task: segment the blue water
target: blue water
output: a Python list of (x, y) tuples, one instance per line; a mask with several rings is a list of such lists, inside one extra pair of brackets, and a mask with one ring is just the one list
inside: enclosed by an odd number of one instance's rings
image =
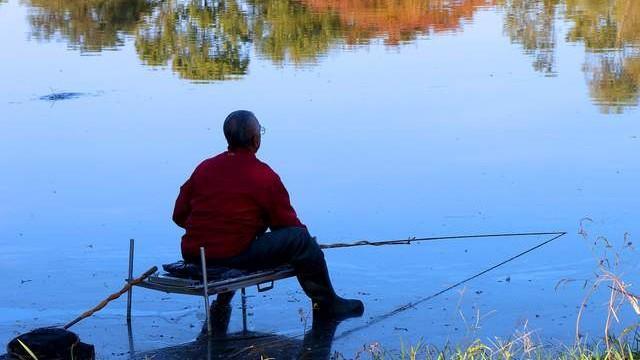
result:
[[(217, 79), (188, 79), (169, 63), (152, 67), (136, 48), (146, 17), (119, 28), (116, 42), (88, 50), (62, 30), (40, 37), (32, 16), (47, 9), (47, 2), (11, 1), (0, 4), (0, 36), (4, 50), (0, 52), (0, 202), (0, 287), (0, 344), (30, 328), (66, 322), (121, 286), (126, 275), (128, 239), (137, 240), (136, 271), (178, 259), (180, 230), (169, 220), (178, 187), (201, 160), (226, 149), (220, 126), (226, 114), (238, 108), (253, 110), (267, 130), (258, 156), (281, 175), (301, 219), (321, 243), (493, 232), (567, 231), (569, 235), (529, 255), (469, 283), (462, 294), (458, 289), (390, 319), (334, 341), (333, 348), (351, 358), (363, 345), (378, 341), (390, 349), (422, 338), (434, 344), (510, 336), (525, 323), (544, 341), (571, 343), (574, 339), (577, 309), (584, 297), (583, 280), (593, 279), (602, 245), (592, 254), (592, 240), (605, 235), (626, 259), (618, 269), (629, 284), (637, 281), (638, 262), (633, 249), (623, 248), (625, 232), (633, 242), (639, 230), (640, 118), (632, 96), (619, 101), (601, 99), (590, 87), (589, 67), (597, 66), (598, 56), (624, 56), (632, 63), (637, 50), (632, 28), (621, 35), (632, 36), (623, 49), (592, 50), (583, 41), (568, 41), (573, 26), (562, 1), (553, 15), (553, 71), (535, 71), (536, 54), (508, 35), (508, 5), (475, 7), (454, 31), (417, 31), (413, 39), (389, 45), (384, 32), (374, 33), (365, 44), (352, 44), (339, 34), (311, 59), (278, 61), (259, 49), (264, 43), (251, 38), (241, 43), (247, 71)], [(336, 288), (343, 294), (363, 298), (367, 307), (365, 317), (340, 324), (337, 335), (408, 302), (425, 296), (544, 240), (544, 237), (442, 242), (405, 246), (326, 251)], [(134, 338), (138, 352), (192, 341), (203, 320), (201, 299), (139, 291), (134, 296)], [(294, 280), (286, 280), (264, 296), (252, 291), (250, 329), (296, 335), (305, 330), (297, 310), (310, 307)], [(100, 358), (120, 357), (129, 350), (122, 299), (75, 328), (84, 340), (95, 344)], [(595, 340), (603, 335), (607, 290), (603, 288), (583, 319), (581, 332)], [(640, 86), (631, 65), (621, 86), (632, 92)], [(625, 304), (622, 327), (637, 318)], [(40, 99), (55, 93), (78, 93), (69, 99)], [(251, 19), (251, 7), (266, 2), (248, 2), (239, 10)], [(586, 227), (589, 239), (578, 234), (581, 218)], [(579, 280), (554, 290), (561, 279)], [(238, 330), (241, 322), (236, 311), (231, 327)], [(481, 326), (471, 326), (479, 313)]]

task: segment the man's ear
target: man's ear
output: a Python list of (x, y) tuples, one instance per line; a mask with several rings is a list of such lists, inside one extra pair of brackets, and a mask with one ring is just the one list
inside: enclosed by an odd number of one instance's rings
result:
[(261, 143), (261, 139), (259, 135), (257, 135), (252, 137), (252, 143), (255, 150), (256, 152), (260, 147)]

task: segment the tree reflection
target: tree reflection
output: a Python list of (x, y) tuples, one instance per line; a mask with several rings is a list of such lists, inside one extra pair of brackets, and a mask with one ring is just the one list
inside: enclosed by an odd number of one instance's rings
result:
[(495, 0), (462, 0), (458, 1), (438, 0), (381, 0), (377, 1), (363, 0), (302, 0), (298, 1), (284, 0), (249, 0), (254, 10), (253, 16), (254, 20), (253, 34), (257, 49), (263, 55), (277, 62), (288, 60), (295, 63), (301, 63), (313, 61), (326, 52), (331, 46), (345, 43), (349, 45), (365, 44), (376, 38), (384, 38), (385, 44), (392, 46), (413, 40), (418, 36), (431, 32), (454, 31), (460, 29), (464, 20), (470, 20), (478, 7), (492, 5)]
[(249, 62), (249, 48), (250, 40), (248, 19), (236, 1), (222, 1), (212, 2), (193, 0), (186, 2), (167, 0), (158, 7), (151, 16), (148, 16), (138, 29), (135, 43), (137, 51), (143, 62), (149, 65), (165, 65), (170, 62), (172, 67), (182, 78), (202, 81), (221, 80), (246, 74)]
[(320, 56), (326, 53), (330, 47), (342, 37), (342, 29), (337, 15), (331, 12), (315, 12), (299, 2), (288, 0), (248, 0), (253, 8), (252, 14), (253, 22), (252, 33), (258, 53), (278, 63), (288, 61), (298, 64), (314, 62)]
[(606, 113), (621, 113), (626, 107), (638, 105), (638, 98), (640, 94), (640, 54), (635, 54), (635, 56), (627, 56), (622, 52), (608, 52), (604, 53), (591, 54), (587, 59), (585, 70), (590, 90), (591, 95), (595, 102), (600, 105), (602, 111)]
[(28, 0), (31, 6), (28, 17), (32, 27), (32, 36), (44, 40), (49, 40), (56, 36), (60, 36), (66, 39), (70, 47), (89, 52), (101, 51), (105, 49), (111, 49), (123, 44), (127, 33), (131, 33), (135, 30), (141, 17), (151, 9), (151, 0)]
[(135, 36), (135, 47), (144, 64), (155, 66), (169, 66), (182, 78), (197, 81), (222, 80), (246, 75), (252, 51), (276, 63), (306, 64), (315, 62), (333, 47), (354, 46), (380, 39), (388, 46), (396, 46), (433, 33), (458, 31), (481, 7), (499, 4), (504, 11), (504, 32), (513, 42), (521, 45), (526, 53), (532, 55), (534, 69), (548, 75), (556, 74), (557, 22), (561, 16), (570, 24), (565, 40), (584, 44), (587, 54), (584, 69), (592, 98), (607, 112), (620, 112), (627, 106), (637, 105), (640, 92), (640, 0), (412, 0), (153, 0), (25, 0), (31, 5), (29, 15), (33, 36), (39, 39), (65, 38), (70, 47), (86, 51), (100, 51), (124, 44), (126, 36)]
[(640, 94), (640, 53), (638, 49), (640, 42), (640, 0), (609, 0), (605, 1), (583, 0), (500, 0), (505, 13), (504, 29), (506, 33), (514, 43), (521, 44), (525, 52), (534, 56), (534, 69), (547, 74), (555, 74), (556, 23), (560, 15), (558, 10), (562, 4), (565, 12), (561, 15), (571, 24), (566, 37), (567, 42), (583, 43), (586, 49), (586, 62), (583, 67), (593, 101), (600, 105), (603, 112), (621, 112), (625, 107), (637, 105)]
[(640, 94), (640, 30), (640, 2), (635, 0), (599, 1), (581, 0), (567, 0), (566, 9), (566, 17), (573, 25), (567, 36), (567, 41), (584, 43), (587, 53), (584, 69), (592, 97), (596, 103), (600, 104), (602, 111), (607, 113), (612, 112), (618, 113), (623, 111), (625, 107), (637, 105)]
[(534, 59), (533, 66), (536, 71), (542, 72), (548, 75), (552, 75), (556, 74), (555, 63), (556, 30), (555, 25), (557, 8), (560, 0), (501, 0), (501, 4), (505, 11), (504, 30), (512, 42), (519, 44), (523, 47), (525, 53), (531, 55)]
[(62, 36), (73, 47), (86, 51), (97, 51), (122, 45), (126, 34), (136, 34), (135, 47), (144, 64), (155, 66), (171, 66), (181, 77), (192, 80), (220, 80), (241, 76), (247, 72), (251, 50), (277, 63), (290, 62), (296, 64), (313, 63), (333, 46), (362, 44), (377, 38), (384, 38), (387, 45), (394, 46), (431, 32), (454, 31), (460, 28), (465, 20), (470, 20), (478, 6), (490, 5), (496, 0), (382, 0), (378, 1), (358, 0), (216, 0), (168, 0), (160, 2), (153, 0), (29, 0), (31, 8), (30, 18), (34, 36), (41, 39), (50, 39), (55, 36)]
[(363, 0), (303, 0), (304, 3), (316, 12), (331, 12), (338, 15), (343, 32), (343, 36), (348, 44), (359, 44), (366, 43), (375, 38), (383, 37), (386, 45), (395, 45), (413, 40), (418, 36), (428, 34), (432, 32), (450, 32), (459, 30), (465, 20), (471, 20), (478, 7), (495, 5), (495, 0), (464, 0), (460, 1), (438, 0), (381, 0), (377, 1)]

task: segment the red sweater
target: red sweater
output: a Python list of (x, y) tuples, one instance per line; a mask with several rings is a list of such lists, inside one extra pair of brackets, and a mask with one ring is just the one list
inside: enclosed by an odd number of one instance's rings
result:
[(175, 204), (173, 219), (178, 226), (187, 229), (182, 239), (181, 247), (183, 257), (186, 261), (199, 262), (199, 248), (204, 245), (207, 259), (212, 259), (232, 257), (244, 251), (257, 236), (263, 233), (269, 228), (273, 230), (285, 227), (304, 227), (290, 203), (289, 195), (277, 174), (266, 164), (258, 160), (252, 152), (244, 150), (224, 152), (201, 163), (181, 188)]

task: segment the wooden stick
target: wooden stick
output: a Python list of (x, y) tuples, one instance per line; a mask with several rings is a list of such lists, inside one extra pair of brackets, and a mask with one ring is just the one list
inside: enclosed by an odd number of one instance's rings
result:
[(117, 292), (112, 294), (97, 305), (93, 308), (85, 312), (72, 321), (65, 325), (63, 328), (67, 329), (84, 319), (91, 316), (96, 312), (100, 310), (106, 306), (110, 302), (118, 298), (125, 293), (132, 287), (144, 281), (148, 277), (159, 270), (155, 265), (143, 274), (139, 277), (128, 282), (125, 285), (121, 290)]

